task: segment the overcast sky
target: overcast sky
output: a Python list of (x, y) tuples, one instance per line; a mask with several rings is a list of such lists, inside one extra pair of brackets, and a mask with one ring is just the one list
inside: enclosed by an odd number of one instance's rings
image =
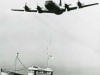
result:
[[(63, 75), (68, 74), (72, 75), (74, 73), (82, 74), (84, 75), (84, 69), (85, 71), (85, 72), (90, 70), (91, 68), (94, 69), (92, 72), (94, 71), (94, 75), (99, 74), (100, 74), (100, 5), (88, 7), (87, 8), (79, 9), (72, 11), (63, 13), (62, 15), (48, 14), (29, 13), (27, 12), (15, 12), (10, 10), (16, 8), (24, 9), (23, 8), (26, 2), (28, 6), (33, 9), (36, 9), (37, 4), (43, 7), (43, 5), (45, 2), (45, 0), (0, 0), (0, 11), (1, 9), (0, 16), (0, 67), (7, 69), (11, 69), (11, 66), (14, 67), (14, 63), (16, 54), (18, 52), (20, 53), (19, 56), (20, 59), (26, 67), (32, 66), (34, 65), (42, 67), (46, 67), (46, 61), (47, 57), (46, 52), (47, 52), (47, 48), (48, 46), (48, 51), (53, 57), (54, 58), (49, 60), (49, 66), (55, 70), (55, 74), (61, 75), (63, 72)], [(82, 3), (87, 4), (96, 3), (96, 2), (100, 3), (100, 1), (98, 0), (81, 0)], [(73, 6), (76, 6), (77, 0), (64, 0), (61, 2), (66, 3), (73, 4)], [(59, 0), (54, 0), (55, 2), (59, 4)], [(71, 73), (67, 72), (70, 71)], [(88, 70), (85, 69), (88, 68)], [(50, 43), (51, 40), (51, 45)]]

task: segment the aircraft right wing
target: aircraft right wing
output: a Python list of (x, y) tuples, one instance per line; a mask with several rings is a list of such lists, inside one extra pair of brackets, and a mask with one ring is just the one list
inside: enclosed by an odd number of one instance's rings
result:
[(10, 9), (13, 11), (24, 11), (26, 10), (16, 9)]
[(31, 12), (37, 12), (38, 11), (40, 13), (53, 13), (47, 10), (41, 10), (43, 9), (39, 10), (41, 9), (35, 10), (28, 10), (16, 9), (10, 9), (13, 11), (20, 11), (24, 12), (22, 11)]
[(38, 13), (52, 13), (54, 12), (44, 9), (44, 10), (39, 6), (37, 6), (37, 9)]
[(43, 13), (54, 13), (54, 12), (46, 10), (42, 10)]
[(10, 9), (13, 11), (21, 11), (32, 12), (37, 12), (37, 10), (28, 10), (16, 9)]

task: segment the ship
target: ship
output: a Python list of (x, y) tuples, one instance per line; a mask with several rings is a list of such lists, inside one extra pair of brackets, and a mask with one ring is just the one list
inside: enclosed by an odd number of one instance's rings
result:
[(15, 70), (13, 71), (9, 71), (5, 69), (1, 69), (1, 75), (24, 75), (17, 72), (21, 70), (16, 70), (16, 66), (17, 62), (16, 64), (17, 60), (26, 68), (22, 63), (19, 58), (18, 55), (19, 54), (18, 52), (15, 60)]
[[(1, 69), (1, 75), (25, 75), (23, 74), (18, 73), (19, 71), (24, 70), (28, 70), (28, 74), (26, 75), (38, 75), (36, 74), (41, 75), (53, 75), (53, 70), (50, 68), (41, 68), (36, 66), (32, 66), (27, 69), (20, 60), (18, 56), (19, 53), (18, 52), (15, 60), (15, 68), (14, 72), (12, 71), (8, 71), (4, 69)], [(16, 71), (16, 66), (17, 62), (16, 64), (17, 60), (21, 63), (24, 68), (25, 69), (17, 70)], [(47, 64), (48, 66), (48, 61)]]
[(22, 75), (24, 74), (15, 73), (17, 72), (6, 71), (5, 69), (1, 69), (1, 75)]

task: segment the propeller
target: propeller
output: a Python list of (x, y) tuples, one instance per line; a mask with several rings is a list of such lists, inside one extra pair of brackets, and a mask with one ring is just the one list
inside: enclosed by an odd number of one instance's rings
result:
[(36, 8), (39, 7), (43, 9), (43, 7), (40, 7), (37, 3), (37, 7), (34, 9), (38, 9)]
[(70, 8), (68, 7), (72, 5), (70, 4), (66, 4), (65, 2), (64, 7), (66, 8)]
[(27, 3), (25, 3), (25, 6), (27, 6)]
[(68, 7), (72, 5), (73, 4), (66, 4), (64, 1), (64, 5), (66, 6), (63, 7)]
[(39, 7), (39, 6), (38, 3), (36, 8), (38, 11)]
[(26, 5), (22, 8), (25, 8), (27, 5), (27, 3), (24, 4)]
[(78, 0), (78, 1), (81, 5), (85, 5), (86, 4), (82, 3)]
[(23, 7), (25, 11), (28, 11), (29, 12), (31, 8), (29, 8), (27, 4), (26, 2), (24, 7)]
[(37, 3), (37, 8), (36, 8), (38, 12), (38, 13), (42, 13), (42, 9)]
[(26, 2), (25, 5), (23, 8), (27, 7), (27, 8), (32, 9), (30, 8), (29, 8)]

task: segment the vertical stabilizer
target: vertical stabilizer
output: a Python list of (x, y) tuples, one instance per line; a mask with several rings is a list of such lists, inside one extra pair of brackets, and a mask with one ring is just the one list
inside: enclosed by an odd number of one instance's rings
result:
[(59, 5), (62, 6), (62, 1), (60, 0), (60, 1)]

